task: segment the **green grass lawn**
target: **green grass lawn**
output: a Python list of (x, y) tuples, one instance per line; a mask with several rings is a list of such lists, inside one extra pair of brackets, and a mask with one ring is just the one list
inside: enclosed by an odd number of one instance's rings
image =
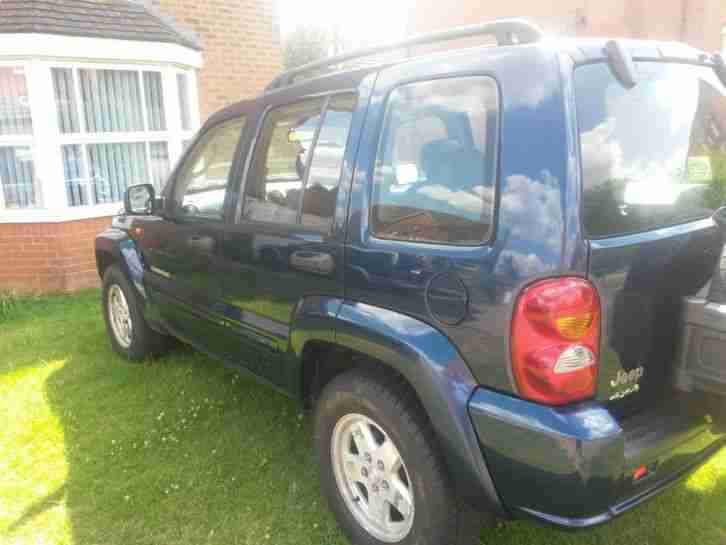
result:
[[(310, 424), (292, 401), (221, 366), (204, 356), (182, 348), (151, 364), (127, 364), (111, 351), (102, 322), (96, 290), (71, 297), (61, 296), (21, 301), (9, 319), (0, 322), (0, 544), (158, 545), (215, 544), (346, 544), (322, 502), (311, 452)], [(726, 451), (686, 481), (642, 508), (592, 532), (566, 533), (521, 522), (503, 525), (482, 537), (482, 542), (503, 545), (587, 544), (688, 545), (726, 544)]]

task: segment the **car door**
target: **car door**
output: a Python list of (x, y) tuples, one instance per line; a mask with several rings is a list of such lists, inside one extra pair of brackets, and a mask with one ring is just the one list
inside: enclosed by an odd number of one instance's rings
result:
[(164, 217), (145, 225), (141, 246), (149, 267), (147, 283), (161, 318), (175, 334), (214, 353), (224, 352), (222, 337), (225, 333), (224, 322), (215, 314), (215, 307), (222, 298), (221, 284), (216, 270), (219, 262), (220, 243), (223, 239), (227, 209), (227, 189), (241, 133), (245, 125), (245, 118), (236, 118), (219, 124), (209, 129), (199, 138), (178, 169), (167, 197)]
[(294, 306), (305, 296), (343, 297), (342, 269), (345, 207), (345, 192), (339, 192), (342, 168), (346, 159), (346, 145), (357, 100), (353, 93), (328, 97), (318, 97), (269, 109), (264, 116), (248, 171), (236, 222), (226, 231), (221, 253), (223, 273), (222, 286), (225, 312), (240, 336), (239, 359), (247, 362), (254, 372), (281, 386), (287, 385), (291, 379), (280, 368), (280, 356), (287, 348)]
[[(604, 309), (602, 356), (599, 395), (617, 415), (630, 416), (670, 397), (679, 340), (686, 326), (719, 328), (719, 312), (710, 316), (712, 307), (697, 309), (708, 301), (698, 295), (712, 276), (724, 245), (724, 233), (711, 216), (723, 202), (726, 176), (726, 90), (711, 67), (667, 62), (637, 61), (638, 86), (626, 89), (613, 75), (607, 63), (595, 63), (575, 68), (574, 79), (583, 173), (583, 228), (590, 241), (590, 277), (597, 284)], [(705, 362), (715, 377), (719, 370), (713, 357), (718, 351), (718, 335), (704, 337), (696, 332), (692, 340)]]

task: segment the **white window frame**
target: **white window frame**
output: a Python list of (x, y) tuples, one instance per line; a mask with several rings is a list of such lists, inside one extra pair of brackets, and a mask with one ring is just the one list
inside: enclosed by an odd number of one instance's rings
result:
[[(202, 64), (195, 61), (196, 66), (184, 66), (171, 62), (158, 61), (146, 62), (119, 62), (41, 58), (34, 56), (19, 60), (0, 60), (0, 66), (22, 67), (25, 71), (33, 128), (33, 135), (13, 135), (0, 137), (0, 146), (29, 146), (33, 155), (36, 191), (36, 206), (32, 208), (5, 208), (0, 190), (0, 223), (23, 223), (63, 221), (107, 216), (117, 214), (123, 204), (119, 202), (71, 206), (68, 201), (61, 148), (62, 144), (81, 144), (85, 172), (90, 173), (86, 145), (97, 143), (116, 143), (141, 142), (145, 144), (148, 182), (152, 182), (152, 169), (150, 151), (150, 142), (167, 142), (170, 171), (182, 153), (182, 142), (193, 137), (200, 124), (196, 70)], [(147, 128), (148, 119), (143, 72), (154, 71), (161, 73), (166, 130), (93, 133), (61, 133), (58, 124), (51, 68), (69, 68), (73, 70), (80, 129), (85, 130), (78, 78), (79, 69), (131, 70), (138, 72), (144, 124)], [(190, 130), (182, 131), (176, 83), (177, 73), (184, 73), (188, 79), (192, 126)]]
[[(29, 147), (33, 158), (34, 168), (36, 163), (35, 159), (36, 155), (34, 138), (35, 130), (35, 120), (32, 107), (30, 67), (30, 63), (15, 61), (0, 61), (0, 67), (5, 68), (21, 68), (24, 72), (26, 87), (28, 91), (28, 97), (31, 107), (31, 116), (32, 130), (30, 134), (0, 135), (0, 147)], [(38, 180), (38, 173), (34, 169), (34, 192), (36, 203), (35, 208), (42, 207), (43, 199), (42, 187)], [(2, 189), (2, 180), (0, 180), (0, 213), (5, 209), (4, 192)], [(28, 208), (10, 209), (11, 210), (28, 210)]]
[[(185, 131), (181, 129), (178, 95), (176, 87), (176, 74), (180, 72), (187, 75), (190, 87), (195, 81), (192, 77), (193, 71), (180, 71), (172, 68), (155, 65), (122, 64), (117, 63), (58, 62), (52, 64), (51, 68), (66, 68), (72, 70), (74, 85), (77, 114), (81, 131), (74, 133), (58, 133), (59, 146), (70, 145), (80, 145), (84, 171), (89, 176), (91, 172), (88, 150), (88, 145), (108, 143), (143, 143), (146, 157), (146, 179), (152, 181), (150, 144), (154, 142), (166, 142), (170, 169), (181, 153), (181, 142), (192, 135), (199, 124), (198, 108), (190, 113), (192, 128)], [(155, 130), (100, 132), (85, 132), (85, 114), (82, 104), (79, 71), (84, 69), (93, 70), (115, 70), (136, 72), (139, 84), (143, 125), (148, 128), (148, 116), (143, 72), (158, 72), (161, 76), (166, 130)], [(72, 208), (102, 207), (105, 209), (112, 206), (118, 211), (119, 202), (108, 203), (68, 206)], [(87, 186), (89, 196), (92, 182), (89, 178)], [(63, 178), (64, 190), (66, 182)]]

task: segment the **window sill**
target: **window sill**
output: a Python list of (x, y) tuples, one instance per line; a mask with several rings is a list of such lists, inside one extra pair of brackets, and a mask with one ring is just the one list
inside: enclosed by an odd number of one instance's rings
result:
[(108, 203), (96, 205), (71, 207), (63, 209), (42, 209), (38, 208), (12, 209), (0, 209), (0, 224), (17, 223), (56, 223), (113, 216), (118, 214), (123, 207), (122, 203), (119, 202), (115, 203)]

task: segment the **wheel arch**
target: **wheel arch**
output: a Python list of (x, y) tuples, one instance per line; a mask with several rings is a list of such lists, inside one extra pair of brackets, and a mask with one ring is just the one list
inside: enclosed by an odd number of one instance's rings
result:
[(466, 364), (448, 338), (432, 326), (409, 316), (378, 307), (339, 299), (313, 298), (298, 305), (291, 336), (291, 347), (299, 362), (297, 368), (299, 389), (302, 399), (309, 402), (337, 374), (351, 368), (379, 368), (384, 373), (393, 373), (412, 389), (435, 433), (459, 495), (473, 507), (483, 508), (500, 516), (507, 516), (492, 481), (468, 412), (468, 401), (478, 385)]
[(127, 233), (119, 229), (110, 228), (97, 235), (95, 242), (95, 253), (97, 270), (102, 279), (107, 267), (115, 264), (119, 265), (127, 276), (138, 293), (146, 300), (146, 294), (143, 283), (144, 269), (142, 256), (135, 243)]

